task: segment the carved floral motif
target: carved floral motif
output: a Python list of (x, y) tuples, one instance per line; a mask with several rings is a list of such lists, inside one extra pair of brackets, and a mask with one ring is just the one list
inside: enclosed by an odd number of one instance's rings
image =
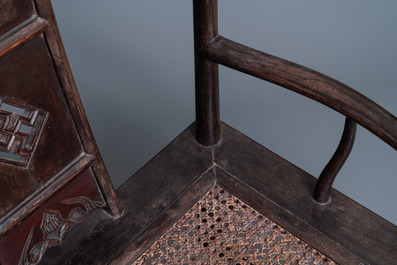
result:
[(61, 245), (66, 234), (71, 228), (85, 221), (88, 215), (98, 208), (102, 208), (105, 206), (102, 202), (96, 201), (95, 202), (83, 196), (80, 197), (76, 197), (62, 201), (63, 204), (73, 204), (77, 203), (83, 205), (83, 208), (79, 207), (73, 208), (69, 213), (67, 218), (63, 218), (59, 211), (55, 210), (44, 210), (42, 221), (40, 227), (43, 237), (42, 241), (33, 246), (29, 252), (30, 244), (32, 239), (34, 228), (32, 227), (22, 252), (22, 254), (18, 265), (36, 265), (40, 263), (44, 255), (48, 249), (56, 245)]

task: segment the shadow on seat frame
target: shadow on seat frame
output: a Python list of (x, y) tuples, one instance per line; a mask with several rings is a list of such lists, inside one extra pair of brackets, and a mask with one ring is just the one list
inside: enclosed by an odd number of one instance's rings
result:
[[(95, 211), (84, 223), (70, 231), (61, 247), (49, 249), (42, 264), (128, 264), (132, 262), (216, 184), (220, 186), (288, 230), (338, 263), (343, 264), (394, 264), (397, 259), (397, 227), (332, 188), (333, 181), (353, 147), (356, 124), (360, 124), (397, 150), (397, 119), (384, 109), (351, 88), (329, 77), (310, 69), (239, 44), (219, 35), (217, 28), (217, 0), (194, 0), (195, 58), (196, 88), (196, 121), (117, 190), (117, 194), (123, 206), (123, 214), (117, 218), (109, 217), (104, 211)], [(219, 112), (218, 63), (284, 87), (317, 101), (339, 112), (346, 117), (345, 129), (338, 149), (320, 176), (319, 180), (220, 121)]]

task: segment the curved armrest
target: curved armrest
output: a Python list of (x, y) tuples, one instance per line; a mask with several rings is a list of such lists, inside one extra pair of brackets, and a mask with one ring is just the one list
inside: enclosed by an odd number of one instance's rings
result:
[(283, 59), (267, 54), (232, 41), (221, 36), (220, 35), (199, 50), (201, 55), (215, 62), (265, 80), (294, 91), (319, 102), (341, 113), (366, 128), (395, 149), (397, 150), (397, 118), (380, 106), (368, 98), (346, 85), (336, 80), (316, 71)]

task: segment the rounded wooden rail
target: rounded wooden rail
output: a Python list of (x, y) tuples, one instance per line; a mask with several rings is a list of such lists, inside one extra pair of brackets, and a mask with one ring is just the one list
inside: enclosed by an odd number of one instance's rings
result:
[(317, 182), (314, 194), (315, 201), (319, 203), (326, 203), (329, 199), (329, 195), (336, 176), (345, 162), (353, 147), (356, 131), (357, 123), (369, 130), (392, 147), (397, 150), (397, 118), (374, 102), (350, 87), (334, 79), (316, 71), (300, 65), (262, 52), (240, 44), (218, 35), (217, 18), (217, 0), (194, 0), (194, 13), (196, 94), (196, 139), (200, 144), (208, 146), (215, 145), (220, 138), (219, 122), (219, 103), (218, 64), (240, 71), (273, 83), (296, 92), (319, 102), (337, 111), (346, 116), (345, 128), (339, 146), (331, 159), (322, 172)]
[(234, 42), (221, 36), (216, 36), (199, 50), (200, 55), (214, 62), (265, 80), (294, 91), (319, 102), (337, 111), (346, 116), (346, 123), (341, 141), (335, 153), (322, 172), (317, 182), (314, 194), (315, 202), (324, 203), (328, 202), (331, 189), (336, 176), (348, 157), (354, 144), (357, 123), (366, 128), (392, 147), (397, 150), (397, 118), (374, 102), (358, 92), (344, 84), (321, 73), (294, 63), (256, 50)]
[(200, 49), (200, 55), (205, 57), (215, 62), (231, 68), (268, 81), (291, 90), (313, 99), (337, 111), (366, 128), (392, 147), (397, 150), (397, 118), (380, 106), (355, 90), (336, 80), (316, 71), (283, 59), (267, 54), (232, 41), (221, 36), (217, 36), (210, 42)]

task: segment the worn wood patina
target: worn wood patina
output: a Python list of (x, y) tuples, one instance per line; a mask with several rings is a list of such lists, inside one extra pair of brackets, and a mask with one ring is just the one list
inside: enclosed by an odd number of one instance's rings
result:
[[(127, 181), (116, 191), (113, 187), (94, 140), (70, 70), (50, 2), (46, 0), (2, 0), (0, 4), (0, 236), (0, 265), (32, 264), (131, 264), (203, 196), (216, 185), (230, 193), (339, 264), (397, 264), (397, 227), (334, 189), (332, 183), (353, 147), (356, 125), (361, 125), (397, 150), (397, 118), (372, 101), (351, 88), (323, 74), (305, 67), (234, 42), (218, 34), (216, 0), (193, 0), (194, 43), (196, 82), (196, 121)], [(346, 116), (345, 128), (338, 148), (318, 179), (220, 121), (218, 63), (281, 86), (317, 101)]]

